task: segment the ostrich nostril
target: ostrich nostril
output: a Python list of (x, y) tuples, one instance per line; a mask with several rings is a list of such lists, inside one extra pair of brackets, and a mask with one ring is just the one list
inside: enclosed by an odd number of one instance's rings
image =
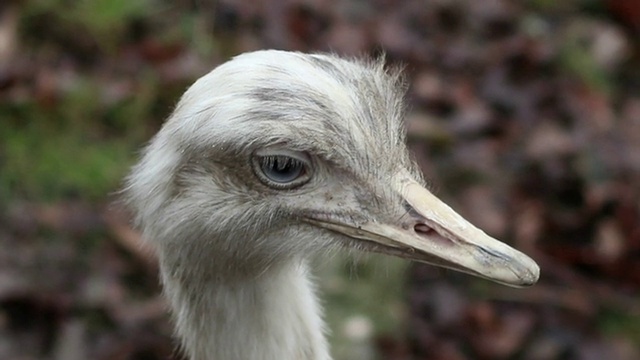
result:
[(429, 242), (436, 243), (442, 246), (450, 246), (454, 245), (454, 242), (438, 233), (435, 229), (423, 223), (417, 223), (414, 227), (414, 231), (420, 236), (425, 237)]
[(414, 226), (414, 231), (419, 234), (424, 235), (433, 235), (435, 232), (435, 230), (427, 225), (425, 224), (419, 223)]

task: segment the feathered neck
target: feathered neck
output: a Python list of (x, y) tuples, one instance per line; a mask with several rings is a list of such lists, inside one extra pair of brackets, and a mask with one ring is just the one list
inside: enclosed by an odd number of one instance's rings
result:
[(244, 359), (269, 360), (331, 360), (324, 334), (324, 327), (305, 260), (298, 259), (273, 267), (253, 277), (243, 276), (240, 280), (227, 281), (218, 274), (199, 278), (196, 272), (184, 277), (163, 261), (162, 272), (165, 291), (173, 309), (178, 335), (185, 351), (191, 360), (221, 360)]

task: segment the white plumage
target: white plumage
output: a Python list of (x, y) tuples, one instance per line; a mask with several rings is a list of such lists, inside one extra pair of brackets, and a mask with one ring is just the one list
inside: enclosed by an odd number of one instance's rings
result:
[(321, 314), (307, 268), (308, 259), (316, 253), (343, 247), (384, 253), (452, 268), (514, 286), (529, 286), (537, 281), (539, 269), (531, 259), (473, 227), (423, 187), (420, 174), (406, 151), (403, 123), (403, 80), (397, 71), (385, 70), (381, 63), (342, 59), (328, 55), (310, 55), (279, 51), (260, 51), (241, 55), (211, 71), (189, 88), (160, 132), (154, 137), (127, 180), (126, 194), (140, 227), (158, 253), (165, 293), (170, 302), (180, 343), (191, 359), (262, 359), (267, 360), (306, 359), (311, 360), (330, 359)]

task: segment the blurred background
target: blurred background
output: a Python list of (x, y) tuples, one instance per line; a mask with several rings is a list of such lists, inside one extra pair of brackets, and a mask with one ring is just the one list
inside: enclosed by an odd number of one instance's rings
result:
[(197, 78), (236, 54), (261, 48), (333, 52), (348, 56), (385, 54), (388, 64), (402, 64), (410, 82), (408, 127), (410, 146), (436, 193), (479, 227), (531, 255), (542, 267), (542, 281), (531, 289), (515, 290), (441, 269), (375, 257), (341, 258), (316, 266), (336, 359), (581, 359), (640, 359), (640, 2), (631, 0), (434, 0), (178, 1), (161, 0), (1, 0), (0, 5), (0, 359), (181, 359), (171, 339), (171, 328), (157, 282), (155, 258), (142, 246), (139, 234), (129, 227), (129, 215), (113, 203), (115, 192), (140, 149), (159, 128), (184, 90)]

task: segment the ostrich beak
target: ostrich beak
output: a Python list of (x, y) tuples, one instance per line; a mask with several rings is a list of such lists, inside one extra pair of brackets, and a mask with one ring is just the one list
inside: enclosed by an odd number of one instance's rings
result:
[(402, 196), (407, 214), (395, 223), (369, 222), (354, 225), (312, 221), (318, 225), (344, 234), (361, 241), (364, 249), (384, 253), (448, 268), (492, 280), (509, 286), (520, 287), (533, 285), (539, 279), (539, 267), (530, 257), (489, 236), (471, 224), (417, 182), (406, 172), (401, 172), (393, 180), (393, 185)]

